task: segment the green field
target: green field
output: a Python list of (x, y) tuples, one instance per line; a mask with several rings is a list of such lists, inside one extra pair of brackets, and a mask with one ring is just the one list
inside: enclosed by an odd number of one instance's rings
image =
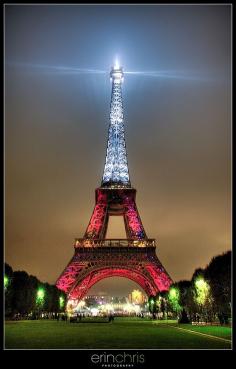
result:
[(165, 349), (231, 349), (231, 328), (218, 326), (205, 326), (178, 325), (175, 321), (169, 322), (144, 320), (139, 318), (115, 318), (114, 323), (88, 323), (75, 323), (38, 320), (40, 321), (7, 321), (5, 324), (5, 349), (12, 349), (106, 349)]

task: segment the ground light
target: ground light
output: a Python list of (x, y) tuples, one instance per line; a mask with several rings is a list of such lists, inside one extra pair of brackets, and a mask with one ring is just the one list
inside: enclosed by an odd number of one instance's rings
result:
[(169, 292), (171, 298), (177, 298), (177, 292), (176, 288), (171, 288)]
[(195, 280), (195, 286), (197, 294), (196, 299), (197, 303), (201, 305), (204, 305), (206, 301), (209, 296), (210, 291), (210, 287), (206, 281), (205, 281), (203, 277), (200, 277)]
[(7, 288), (9, 284), (9, 277), (6, 275), (4, 275), (4, 289), (8, 289)]
[(168, 294), (168, 299), (170, 304), (172, 308), (175, 312), (176, 314), (181, 310), (180, 301), (180, 293), (179, 289), (175, 287), (171, 287)]
[(154, 311), (154, 306), (155, 302), (153, 298), (151, 298), (149, 302), (149, 311), (153, 313)]
[(36, 299), (36, 303), (40, 305), (42, 305), (44, 301), (45, 295), (45, 290), (41, 287), (37, 290)]
[(60, 309), (63, 309), (65, 300), (64, 300), (63, 296), (60, 296), (59, 299), (59, 305)]
[(178, 305), (179, 306), (180, 293), (179, 289), (175, 287), (171, 287), (169, 291), (168, 298), (171, 304), (174, 305), (175, 309)]

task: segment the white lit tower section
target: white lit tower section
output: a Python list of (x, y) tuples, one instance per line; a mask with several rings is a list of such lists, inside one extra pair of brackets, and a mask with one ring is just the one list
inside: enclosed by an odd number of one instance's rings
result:
[(124, 126), (123, 111), (122, 92), (121, 85), (123, 81), (123, 68), (119, 67), (117, 62), (114, 67), (112, 67), (110, 74), (111, 79), (112, 83), (111, 102), (110, 107), (110, 122), (109, 127), (105, 166), (102, 181), (102, 187), (113, 187), (130, 188), (131, 186), (130, 182), (126, 149), (125, 138)]

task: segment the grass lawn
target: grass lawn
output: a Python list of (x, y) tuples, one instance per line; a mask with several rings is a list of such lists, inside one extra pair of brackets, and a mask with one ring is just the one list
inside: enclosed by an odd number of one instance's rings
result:
[(190, 324), (183, 324), (185, 325), (181, 325), (181, 327), (186, 329), (191, 330), (195, 332), (198, 332), (206, 334), (224, 338), (230, 340), (232, 339), (232, 330), (230, 327), (222, 326), (193, 326)]
[[(231, 349), (231, 343), (225, 340), (231, 340), (231, 328), (227, 327), (206, 327), (186, 325), (179, 325), (172, 321), (167, 322), (144, 320), (140, 318), (115, 318), (114, 323), (75, 323), (51, 321), (7, 321), (5, 324), (5, 348), (8, 349), (43, 349), (47, 348), (52, 349), (112, 349), (116, 348), (125, 349), (196, 349)], [(194, 331), (210, 335), (210, 337), (193, 333)], [(184, 329), (177, 329), (179, 327)]]

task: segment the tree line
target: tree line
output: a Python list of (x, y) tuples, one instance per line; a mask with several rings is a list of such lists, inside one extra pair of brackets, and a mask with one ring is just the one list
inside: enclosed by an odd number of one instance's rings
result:
[(176, 318), (183, 323), (187, 323), (191, 321), (200, 322), (202, 321), (210, 323), (219, 320), (221, 324), (227, 324), (230, 316), (231, 318), (231, 250), (222, 254), (212, 258), (212, 259), (205, 269), (196, 269), (190, 281), (184, 280), (172, 284), (169, 291), (160, 292), (155, 296), (150, 296), (148, 301), (149, 303), (149, 309), (152, 314), (154, 319), (158, 317), (165, 319), (169, 316)]
[[(153, 318), (160, 317), (163, 319), (170, 317), (176, 318), (181, 322), (186, 323), (190, 321), (197, 321), (212, 322), (218, 319), (222, 324), (227, 322), (229, 317), (231, 317), (231, 250), (213, 258), (205, 269), (196, 269), (190, 281), (184, 280), (172, 284), (169, 291), (160, 292), (155, 296), (149, 296), (149, 310), (153, 314)], [(35, 276), (29, 275), (24, 271), (13, 271), (10, 265), (5, 264), (4, 284), (5, 296), (5, 316), (10, 318), (18, 314), (22, 316), (26, 316), (30, 314), (37, 317), (44, 312), (53, 314), (65, 311), (66, 303), (66, 296), (63, 292), (58, 290), (56, 286), (41, 282)]]
[(5, 262), (4, 284), (5, 298), (5, 317), (13, 317), (19, 315), (26, 317), (27, 316), (31, 316), (36, 318), (42, 315), (44, 312), (48, 314), (64, 312), (65, 310), (66, 295), (62, 292), (58, 290), (56, 286), (46, 283), (41, 282), (37, 277), (30, 275), (24, 271), (13, 271), (12, 267)]

